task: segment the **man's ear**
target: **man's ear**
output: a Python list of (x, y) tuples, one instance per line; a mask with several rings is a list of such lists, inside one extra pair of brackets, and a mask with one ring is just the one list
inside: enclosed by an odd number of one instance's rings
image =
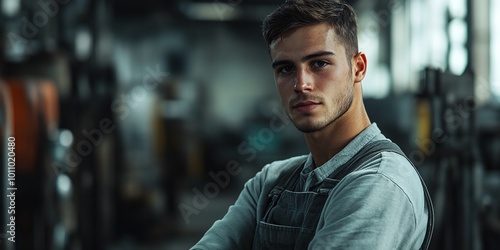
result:
[(366, 56), (367, 55), (362, 52), (358, 52), (353, 58), (353, 64), (354, 82), (356, 83), (361, 82), (364, 78), (366, 74), (367, 66), (367, 60)]

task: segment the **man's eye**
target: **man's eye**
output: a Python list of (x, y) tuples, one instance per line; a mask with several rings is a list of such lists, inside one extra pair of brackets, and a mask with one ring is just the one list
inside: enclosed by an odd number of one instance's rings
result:
[(324, 61), (317, 61), (313, 63), (313, 67), (317, 68), (321, 68), (326, 66), (328, 63)]
[(280, 73), (290, 73), (293, 69), (293, 67), (289, 66), (284, 66), (278, 69), (279, 74)]

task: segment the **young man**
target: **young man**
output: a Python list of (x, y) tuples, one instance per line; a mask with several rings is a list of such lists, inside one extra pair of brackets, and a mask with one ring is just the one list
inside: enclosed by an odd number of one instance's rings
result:
[(380, 132), (375, 123), (371, 124), (363, 104), (361, 86), (367, 70), (366, 54), (357, 51), (357, 25), (354, 11), (350, 6), (337, 0), (297, 0), (286, 2), (264, 20), (263, 33), (269, 47), (276, 84), (284, 109), (297, 128), (304, 133), (310, 154), (268, 164), (253, 178), (247, 182), (238, 199), (223, 218), (215, 223), (192, 249), (398, 249), (424, 249), (428, 247), (433, 223), (431, 202), (424, 184), (410, 161)]

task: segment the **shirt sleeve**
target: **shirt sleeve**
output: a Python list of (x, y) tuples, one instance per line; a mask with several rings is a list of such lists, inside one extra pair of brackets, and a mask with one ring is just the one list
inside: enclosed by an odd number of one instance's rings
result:
[[(382, 172), (372, 169), (363, 170), (345, 177), (332, 192), (325, 205), (315, 236), (309, 245), (309, 249), (403, 249), (418, 249), (422, 243), (426, 228), (422, 229), (423, 222), (416, 222), (426, 216), (423, 205), (424, 201), (420, 198), (423, 194), (421, 183), (414, 181), (418, 176), (415, 172), (408, 178), (395, 179)], [(416, 206), (412, 203), (416, 201), (423, 203)], [(408, 185), (414, 191), (408, 192)]]
[(236, 201), (234, 205), (230, 206), (227, 213), (222, 219), (215, 222), (196, 245), (191, 248), (191, 250), (200, 249), (207, 250), (230, 249), (251, 249), (255, 231), (256, 219), (256, 214), (258, 199), (260, 195), (267, 170), (265, 166), (262, 171), (258, 173), (255, 177), (246, 182), (242, 191)]

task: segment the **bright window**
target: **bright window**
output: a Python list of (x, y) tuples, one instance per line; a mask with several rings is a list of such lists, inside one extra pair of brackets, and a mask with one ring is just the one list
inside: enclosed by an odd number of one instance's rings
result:
[(498, 25), (500, 22), (500, 15), (497, 14), (500, 12), (500, 1), (496, 0), (491, 0), (490, 2), (491, 6), (490, 11), (491, 24), (490, 22), (491, 38), (490, 46), (491, 50), (491, 66), (490, 70), (491, 74), (491, 86), (490, 84), (492, 94), (498, 99), (500, 96), (500, 31)]

